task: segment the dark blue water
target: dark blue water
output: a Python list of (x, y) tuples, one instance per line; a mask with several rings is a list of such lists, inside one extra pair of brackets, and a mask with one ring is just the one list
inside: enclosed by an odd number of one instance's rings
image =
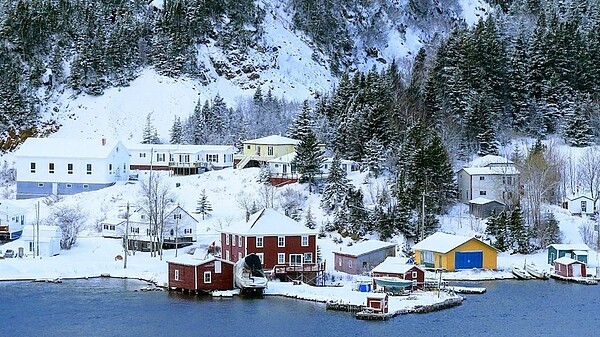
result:
[(555, 281), (507, 281), (475, 283), (469, 285), (488, 287), (488, 293), (481, 295), (468, 295), (464, 304), (458, 307), (428, 314), (399, 316), (385, 322), (359, 321), (348, 313), (327, 311), (323, 304), (276, 297), (266, 297), (262, 299), (242, 299), (238, 298), (220, 299), (190, 297), (162, 292), (140, 292), (135, 290), (145, 287), (145, 283), (129, 280), (92, 279), (88, 280), (67, 280), (60, 284), (47, 284), (24, 282), (0, 282), (0, 336), (230, 336), (234, 337), (285, 336), (364, 336), (381, 337), (406, 335), (411, 336), (599, 336), (600, 330), (600, 286), (566, 284)]

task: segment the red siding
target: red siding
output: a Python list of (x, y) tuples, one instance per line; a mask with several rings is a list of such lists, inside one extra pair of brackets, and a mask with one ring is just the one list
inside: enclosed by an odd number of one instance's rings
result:
[(387, 296), (384, 298), (375, 298), (367, 297), (367, 302), (366, 300), (367, 307), (374, 309), (374, 311), (384, 313), (388, 313), (388, 300)]
[(357, 266), (357, 257), (348, 255), (338, 254), (334, 253), (334, 257), (335, 263), (334, 270), (344, 272), (350, 274), (357, 274), (359, 269)]
[[(373, 272), (373, 277), (387, 277), (385, 276), (394, 277), (398, 277), (402, 279), (416, 281), (416, 285), (414, 288), (422, 289), (424, 284), (425, 272), (415, 266), (404, 274), (400, 273), (391, 273), (377, 272)], [(416, 278), (413, 278), (413, 271), (417, 273)], [(373, 286), (374, 290), (376, 288), (376, 284), (374, 282)]]
[[(194, 291), (201, 290), (207, 291), (210, 290), (229, 290), (233, 289), (233, 266), (232, 264), (221, 261), (221, 273), (215, 273), (215, 260), (201, 265), (195, 266), (183, 265), (171, 262), (168, 263), (169, 273), (169, 288), (174, 288)], [(211, 272), (211, 283), (204, 283), (204, 274), (205, 270)], [(175, 281), (175, 270), (179, 270), (179, 281)], [(196, 288), (196, 274), (198, 276)]]
[[(226, 259), (227, 255), (226, 251), (229, 251), (230, 255), (230, 261), (234, 262), (234, 263), (238, 261), (239, 254), (241, 254), (242, 258), (246, 256), (244, 244), (244, 237), (240, 235), (236, 234), (226, 233), (221, 233), (222, 254), (222, 258)], [(233, 245), (233, 240), (235, 237), (235, 245)], [(227, 241), (226, 236), (229, 236), (229, 241)], [(240, 248), (240, 239), (242, 243)]]
[[(195, 290), (195, 266), (181, 265), (172, 263), (168, 263), (169, 281), (169, 287), (189, 290)], [(179, 270), (179, 281), (175, 280), (175, 270)]]

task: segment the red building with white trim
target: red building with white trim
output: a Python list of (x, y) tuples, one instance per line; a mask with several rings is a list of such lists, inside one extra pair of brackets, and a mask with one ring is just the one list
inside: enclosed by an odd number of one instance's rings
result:
[[(406, 264), (406, 257), (388, 257), (379, 265), (372, 270), (372, 277), (397, 277), (401, 279), (413, 281), (413, 288), (423, 289), (425, 278), (425, 271), (416, 265)], [(373, 286), (375, 290), (376, 286), (374, 281)]]
[(317, 232), (282, 214), (272, 209), (263, 209), (247, 218), (247, 221), (243, 221), (222, 230), (221, 236), (222, 258), (235, 263), (247, 255), (253, 253), (257, 254), (261, 260), (265, 271), (273, 277), (277, 277), (283, 280), (290, 279), (298, 279), (308, 282), (314, 281), (316, 275), (324, 270), (324, 263), (317, 262)]
[(214, 290), (230, 290), (234, 289), (234, 275), (233, 268), (234, 264), (230, 261), (226, 261), (220, 258), (212, 256), (205, 258), (200, 258), (194, 255), (184, 254), (181, 257), (168, 261), (168, 288), (171, 290), (179, 290), (193, 293), (208, 292)]

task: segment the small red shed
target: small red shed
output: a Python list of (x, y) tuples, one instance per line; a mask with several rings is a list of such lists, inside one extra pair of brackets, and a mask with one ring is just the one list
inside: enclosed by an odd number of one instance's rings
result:
[(587, 275), (586, 264), (583, 262), (573, 259), (569, 257), (564, 256), (555, 260), (554, 261), (554, 268), (556, 274), (564, 277), (584, 277)]
[(366, 301), (366, 307), (372, 310), (376, 313), (382, 313), (387, 314), (389, 310), (389, 298), (387, 294), (381, 293), (368, 293)]
[(208, 292), (214, 290), (230, 290), (234, 289), (233, 269), (234, 263), (212, 256), (201, 258), (193, 255), (185, 254), (178, 258), (168, 261), (168, 288), (171, 290), (177, 290), (196, 293), (203, 292)]
[[(425, 271), (416, 265), (410, 264), (406, 264), (406, 257), (387, 257), (384, 262), (375, 267), (372, 271), (372, 277), (397, 277), (401, 279), (413, 281), (413, 288), (423, 289), (425, 275)], [(373, 287), (376, 288), (376, 284), (374, 283)]]

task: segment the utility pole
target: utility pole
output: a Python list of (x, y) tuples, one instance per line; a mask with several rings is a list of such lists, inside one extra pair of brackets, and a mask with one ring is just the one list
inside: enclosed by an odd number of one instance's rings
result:
[(420, 241), (424, 240), (423, 239), (424, 234), (425, 218), (425, 192), (423, 192), (422, 195), (422, 217), (420, 235)]
[(40, 215), (39, 217), (40, 209), (40, 204), (38, 200), (36, 210), (36, 242), (35, 246), (36, 252), (36, 257), (39, 257), (40, 252), (39, 251), (39, 247), (40, 235), (39, 231), (40, 231), (39, 225), (39, 221)]
[(126, 211), (126, 224), (125, 228), (124, 245), (124, 260), (123, 258), (124, 264), (124, 269), (128, 268), (127, 267), (128, 248), (129, 244), (128, 236), (129, 234), (129, 216), (130, 206), (129, 202), (127, 202)]
[(180, 218), (181, 220), (181, 212), (180, 214), (179, 204), (177, 207), (177, 214), (174, 215), (176, 220), (175, 237), (175, 249), (176, 247), (175, 253), (175, 257), (179, 256), (178, 255), (178, 223)]

